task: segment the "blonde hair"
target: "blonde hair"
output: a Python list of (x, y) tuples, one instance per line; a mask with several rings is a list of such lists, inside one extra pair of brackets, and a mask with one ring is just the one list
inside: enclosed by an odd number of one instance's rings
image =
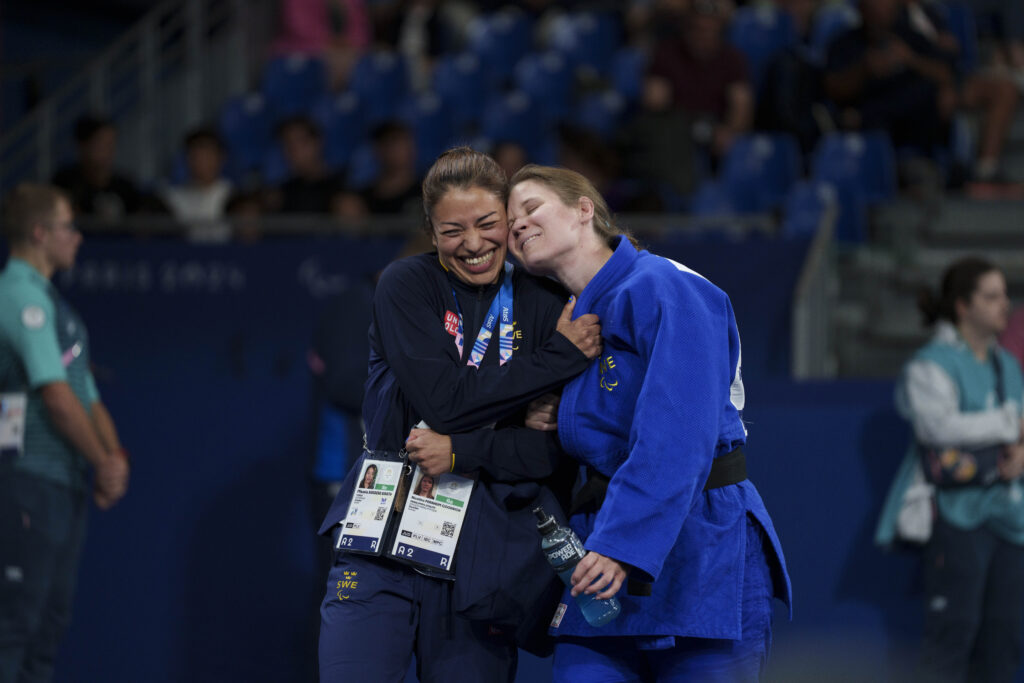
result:
[(594, 205), (593, 230), (611, 248), (616, 237), (623, 236), (639, 251), (640, 246), (637, 240), (625, 229), (617, 225), (604, 199), (589, 180), (581, 174), (564, 168), (528, 164), (514, 174), (509, 184), (513, 188), (522, 182), (531, 181), (537, 182), (552, 190), (566, 206), (573, 207), (581, 197), (587, 197)]

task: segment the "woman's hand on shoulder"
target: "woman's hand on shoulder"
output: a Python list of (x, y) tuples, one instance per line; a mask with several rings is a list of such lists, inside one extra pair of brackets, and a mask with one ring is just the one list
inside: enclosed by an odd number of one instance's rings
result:
[(571, 578), (572, 584), (571, 594), (575, 597), (581, 593), (590, 594), (595, 594), (598, 599), (608, 599), (612, 597), (618, 592), (626, 578), (629, 570), (628, 565), (596, 552), (590, 551), (577, 565)]
[(600, 355), (602, 349), (601, 330), (598, 317), (594, 314), (586, 314), (572, 321), (572, 314), (576, 300), (573, 296), (565, 306), (557, 322), (556, 331), (562, 334), (582, 352), (587, 358), (592, 360)]
[(406, 441), (405, 448), (408, 453), (411, 462), (418, 465), (423, 471), (432, 476), (436, 476), (450, 472), (453, 464), (452, 451), (452, 441), (450, 436), (440, 434), (429, 429), (417, 429), (413, 428)]

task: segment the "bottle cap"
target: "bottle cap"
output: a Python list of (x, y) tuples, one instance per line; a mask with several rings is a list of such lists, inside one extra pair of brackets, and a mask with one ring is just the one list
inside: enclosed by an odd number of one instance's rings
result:
[(558, 524), (554, 517), (547, 514), (542, 507), (536, 507), (533, 511), (537, 519), (537, 529), (542, 534), (546, 534), (557, 528)]

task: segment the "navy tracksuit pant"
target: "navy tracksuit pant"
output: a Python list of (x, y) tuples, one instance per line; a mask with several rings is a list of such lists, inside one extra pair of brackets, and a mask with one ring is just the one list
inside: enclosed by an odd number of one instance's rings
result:
[(356, 681), (387, 683), (404, 681), (411, 659), (415, 654), (418, 679), (423, 682), (468, 683), (514, 681), (518, 651), (511, 633), (503, 632), (484, 623), (467, 620), (452, 613), (451, 600), (452, 582), (423, 576), (409, 567), (390, 560), (340, 553), (328, 576), (326, 596), (321, 606), (321, 626), (319, 648), (320, 682), (338, 683)]

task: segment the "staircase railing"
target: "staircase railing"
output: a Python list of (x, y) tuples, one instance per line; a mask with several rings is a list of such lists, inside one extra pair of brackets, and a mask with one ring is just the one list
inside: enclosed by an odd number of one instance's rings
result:
[(252, 55), (251, 22), (254, 6), (263, 3), (229, 0), (167, 0), (156, 7), (51, 96), (49, 96), (0, 138), (0, 190), (7, 190), (20, 180), (47, 181), (59, 165), (71, 159), (74, 146), (72, 131), (74, 121), (85, 114), (101, 114), (115, 119), (119, 129), (118, 164), (132, 171), (144, 184), (158, 178), (163, 164), (179, 146), (183, 132), (209, 118), (227, 97), (244, 91), (251, 81)]

